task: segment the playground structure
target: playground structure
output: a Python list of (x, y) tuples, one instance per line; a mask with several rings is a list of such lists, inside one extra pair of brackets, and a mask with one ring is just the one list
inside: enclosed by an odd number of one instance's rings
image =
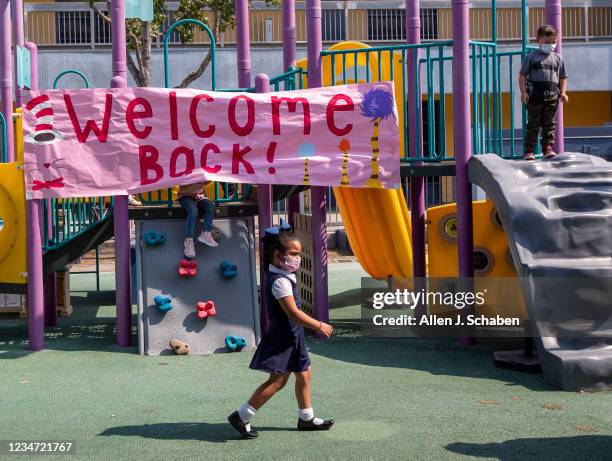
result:
[[(238, 85), (241, 91), (263, 92), (365, 81), (394, 80), (398, 104), (403, 177), (409, 178), (409, 204), (400, 190), (334, 188), (352, 248), (367, 272), (375, 278), (457, 276), (468, 282), (477, 274), (474, 269), (474, 257), (483, 223), (473, 202), (467, 161), (473, 156), (492, 152), (505, 159), (521, 158), (522, 154), (514, 151), (514, 138), (507, 144), (502, 137), (503, 109), (501, 95), (502, 63), (505, 59), (510, 80), (519, 68), (512, 61), (528, 53), (526, 4), (523, 0), (523, 42), (520, 50), (499, 52), (496, 41), (496, 13), (492, 14), (492, 42), (469, 41), (468, 2), (452, 0), (453, 41), (420, 43), (419, 1), (406, 1), (407, 45), (371, 47), (352, 41), (322, 50), (320, 0), (307, 0), (308, 51), (306, 60), (296, 61), (294, 1), (284, 0), (283, 60), (286, 72), (274, 78), (258, 74), (253, 87), (248, 40), (248, 1), (236, 0), (238, 72)], [(42, 350), (44, 325), (55, 325), (54, 292), (54, 271), (114, 234), (116, 256), (117, 344), (131, 346), (130, 266), (129, 261), (129, 218), (147, 226), (154, 215), (157, 219), (180, 218), (182, 214), (158, 208), (154, 211), (129, 210), (126, 197), (89, 199), (29, 200), (23, 205), (27, 215), (27, 282), (9, 284), (28, 291), (30, 348)], [(436, 244), (432, 234), (442, 229), (429, 225), (429, 272), (426, 257), (426, 221), (432, 222), (425, 209), (425, 177), (455, 176), (456, 204), (450, 212), (455, 214), (454, 240), (443, 256), (456, 249), (457, 257), (441, 264), (433, 257), (444, 243)], [(326, 188), (310, 188), (312, 237), (313, 315), (324, 322), (328, 320), (325, 202)], [(246, 188), (232, 195), (226, 186), (217, 185), (215, 195), (226, 216), (236, 218), (258, 214), (260, 230), (272, 224), (272, 199), (287, 196), (289, 219), (300, 209), (297, 194), (266, 185), (257, 185), (257, 207), (245, 201), (251, 191)], [(558, 360), (543, 360), (544, 378), (565, 389), (609, 387), (609, 346), (598, 349), (599, 366), (592, 363), (588, 352), (581, 353), (583, 347), (561, 341), (555, 347), (571, 350), (573, 357), (590, 363), (580, 376), (563, 377), (563, 353)], [(10, 57), (10, 22), (9, 1), (1, 1), (2, 9), (3, 105), (4, 118), (10, 121), (13, 116)], [(113, 26), (113, 88), (127, 86), (125, 28)], [(36, 89), (36, 46), (24, 43), (20, 1), (13, 1), (14, 43), (31, 50), (31, 89)], [(214, 50), (214, 38), (205, 25), (192, 19), (173, 24), (164, 41), (165, 85), (170, 86), (168, 75), (169, 56), (168, 38), (173, 28), (188, 22), (205, 29)], [(20, 158), (12, 154), (19, 145), (19, 131), (5, 125), (6, 161)], [(561, 31), (561, 1), (546, 1), (547, 21)], [(145, 203), (172, 204), (171, 190), (143, 196)], [(505, 252), (508, 244), (500, 231), (490, 244), (498, 247), (489, 256), (488, 265), (496, 264), (491, 255)], [(251, 332), (239, 331), (251, 346), (258, 339), (258, 323), (247, 319)], [(115, 1), (111, 10), (114, 25), (124, 23), (123, 1)], [(174, 336), (161, 335), (151, 350), (143, 344), (139, 350), (160, 352)], [(560, 107), (556, 151), (563, 152), (563, 119)], [(506, 208), (499, 220), (507, 232), (512, 218), (512, 208)], [(154, 306), (152, 292), (139, 301), (141, 311)], [(542, 341), (538, 343), (540, 354), (548, 354), (555, 346)], [(515, 273), (507, 260), (497, 259), (507, 276)], [(220, 329), (214, 344), (223, 345), (222, 337), (236, 333)], [(262, 304), (259, 324), (262, 332), (266, 329), (266, 312)], [(514, 136), (513, 97), (508, 108), (512, 136)], [(140, 259), (155, 249), (141, 246), (137, 250)], [(210, 88), (216, 90), (214, 52)], [(504, 192), (492, 193), (496, 204), (504, 199)], [(16, 88), (16, 107), (21, 107), (21, 88)], [(475, 340), (464, 334), (460, 342), (467, 346)], [(516, 234), (508, 233), (514, 256)], [(448, 75), (452, 75), (452, 100), (448, 91)], [(195, 298), (183, 303), (193, 309)], [(198, 352), (197, 343), (190, 343), (190, 350)], [(137, 275), (137, 283), (143, 283), (144, 274)], [(442, 122), (451, 119), (452, 130)], [(202, 345), (201, 351), (210, 351), (210, 345)], [(436, 120), (440, 120), (441, 129), (436, 133)], [(485, 226), (491, 226), (490, 211)], [(423, 100), (427, 109), (425, 117), (422, 110)], [(239, 267), (238, 276), (248, 272)], [(0, 280), (8, 288), (8, 278)], [(561, 52), (561, 34), (557, 50)], [(426, 91), (421, 88), (424, 79)]]

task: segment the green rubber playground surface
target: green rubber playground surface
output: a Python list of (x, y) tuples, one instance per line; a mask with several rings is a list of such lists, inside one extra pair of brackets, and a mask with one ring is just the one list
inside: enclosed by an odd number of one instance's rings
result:
[[(248, 369), (251, 353), (221, 354), (205, 357), (186, 356), (140, 357), (134, 349), (123, 350), (114, 346), (114, 295), (112, 290), (114, 274), (104, 274), (101, 288), (110, 290), (96, 293), (91, 275), (72, 276), (74, 314), (46, 333), (47, 350), (31, 354), (27, 349), (25, 325), (6, 321), (0, 322), (0, 439), (71, 440), (77, 447), (72, 459), (126, 460), (231, 459), (285, 460), (290, 459), (351, 459), (420, 460), (469, 459), (516, 460), (545, 459), (564, 460), (603, 460), (612, 458), (612, 393), (563, 393), (545, 384), (539, 375), (528, 375), (493, 368), (490, 344), (461, 349), (452, 340), (390, 339), (363, 338), (346, 326), (359, 316), (359, 277), (364, 274), (356, 263), (330, 264), (330, 292), (332, 318), (338, 322), (338, 334), (327, 342), (308, 341), (313, 363), (313, 399), (316, 414), (336, 419), (336, 426), (326, 433), (302, 433), (295, 430), (297, 411), (291, 383), (258, 413), (254, 422), (261, 436), (253, 441), (239, 441), (225, 419), (266, 376)], [(0, 459), (29, 459), (25, 457), (0, 454)]]

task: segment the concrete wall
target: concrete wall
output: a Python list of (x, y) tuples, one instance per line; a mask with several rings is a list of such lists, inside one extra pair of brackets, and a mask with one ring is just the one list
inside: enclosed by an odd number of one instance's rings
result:
[[(41, 88), (52, 88), (54, 78), (63, 70), (72, 69), (80, 70), (89, 78), (93, 87), (108, 87), (112, 74), (111, 49), (73, 49), (44, 49), (39, 51), (39, 83)], [(176, 86), (190, 72), (196, 69), (207, 52), (207, 48), (194, 48), (171, 49), (169, 54), (170, 72), (170, 86)], [(282, 49), (277, 47), (252, 49), (251, 55), (253, 82), (256, 74), (265, 72), (272, 76), (282, 73)], [(236, 48), (219, 48), (216, 55), (217, 65), (217, 88), (237, 88), (237, 77)], [(164, 69), (162, 49), (154, 49), (152, 70), (153, 78), (153, 86), (164, 87)], [(81, 87), (82, 83), (77, 76), (64, 76), (61, 81), (59, 87)], [(210, 66), (204, 75), (190, 87), (205, 89), (210, 89)], [(305, 56), (305, 50), (298, 51), (298, 58)], [(129, 86), (135, 86), (134, 81), (130, 78)]]
[[(612, 46), (608, 43), (569, 43), (564, 45), (564, 55), (570, 79), (568, 87), (570, 91), (612, 91)], [(77, 69), (85, 73), (96, 87), (107, 87), (112, 75), (110, 50), (70, 49), (40, 49), (39, 81), (41, 88), (50, 88), (55, 77), (62, 71), (68, 69)], [(170, 77), (172, 86), (177, 85), (184, 76), (197, 67), (207, 49), (193, 48), (177, 48), (170, 51)], [(253, 78), (257, 73), (266, 72), (271, 76), (278, 75), (282, 70), (282, 51), (280, 47), (258, 47), (251, 50)], [(228, 47), (219, 49), (217, 53), (217, 88), (233, 88), (237, 87), (236, 50)], [(155, 49), (153, 57), (153, 86), (163, 86), (163, 54), (160, 49)], [(206, 89), (210, 88), (210, 70), (205, 75), (191, 86)], [(502, 65), (503, 92), (508, 90), (509, 71), (506, 59)], [(452, 87), (452, 77), (449, 63), (445, 67), (445, 85), (449, 91)], [(76, 78), (67, 77), (61, 82), (64, 87), (81, 85)], [(517, 74), (519, 62), (515, 58), (513, 74)], [(298, 52), (298, 59), (305, 56), (305, 49), (301, 48)], [(515, 45), (510, 49), (518, 49)]]

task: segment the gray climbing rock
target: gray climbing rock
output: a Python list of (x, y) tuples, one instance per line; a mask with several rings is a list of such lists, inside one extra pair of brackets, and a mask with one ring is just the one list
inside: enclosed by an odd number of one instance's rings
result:
[(468, 163), (470, 181), (484, 189), (494, 202), (507, 236), (527, 305), (545, 380), (565, 390), (601, 390), (612, 389), (612, 163), (598, 157), (576, 153), (565, 153), (550, 161), (505, 160), (493, 154), (472, 157)]

